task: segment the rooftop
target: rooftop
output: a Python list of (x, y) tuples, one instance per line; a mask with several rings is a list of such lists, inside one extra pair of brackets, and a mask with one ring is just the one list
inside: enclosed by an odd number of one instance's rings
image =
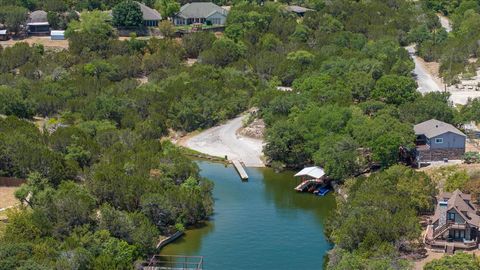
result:
[(440, 219), (440, 217), (444, 212), (439, 208), (447, 207), (447, 211), (454, 209), (466, 220), (466, 222), (473, 226), (480, 227), (480, 217), (476, 213), (477, 209), (471, 203), (471, 195), (463, 193), (458, 189), (451, 193), (449, 192), (444, 192), (438, 195), (437, 198), (438, 204), (435, 210), (435, 213), (432, 221), (434, 222)]
[(414, 130), (416, 135), (424, 135), (428, 138), (431, 138), (445, 133), (450, 132), (463, 136), (465, 136), (466, 135), (452, 125), (435, 119), (432, 119), (418, 124), (414, 126)]
[(28, 18), (28, 24), (37, 24), (42, 23), (40, 24), (48, 23), (47, 14), (48, 13), (42, 10), (38, 10), (31, 13), (30, 14)]
[(287, 6), (285, 9), (288, 11), (296, 13), (306, 13), (308, 11), (313, 11), (313, 9), (311, 9), (299, 6), (293, 5), (289, 5), (291, 6)]
[(162, 19), (161, 15), (158, 11), (147, 6), (142, 3), (138, 2), (135, 3), (139, 4), (139, 5), (143, 15), (143, 20), (148, 21), (158, 21)]
[(193, 3), (188, 3), (182, 6), (177, 14), (177, 16), (185, 18), (206, 18), (210, 16), (212, 14), (216, 12), (220, 13), (226, 16), (228, 13), (228, 11), (221, 7), (211, 2), (191, 2)]
[(296, 177), (303, 176), (307, 176), (318, 179), (325, 175), (325, 173), (323, 169), (317, 166), (313, 166), (311, 167), (307, 167), (301, 170), (301, 171), (294, 175)]

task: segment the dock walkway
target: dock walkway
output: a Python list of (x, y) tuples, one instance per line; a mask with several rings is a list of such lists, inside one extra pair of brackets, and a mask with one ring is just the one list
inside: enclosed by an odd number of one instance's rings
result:
[(233, 160), (232, 163), (235, 168), (240, 176), (241, 179), (244, 180), (248, 180), (248, 175), (245, 170), (242, 164), (237, 160)]

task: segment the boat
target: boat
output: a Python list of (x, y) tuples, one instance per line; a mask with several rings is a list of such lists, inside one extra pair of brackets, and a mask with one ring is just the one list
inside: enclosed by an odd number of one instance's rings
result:
[(324, 196), (331, 190), (327, 187), (322, 187), (318, 189), (314, 192), (314, 193), (319, 196)]

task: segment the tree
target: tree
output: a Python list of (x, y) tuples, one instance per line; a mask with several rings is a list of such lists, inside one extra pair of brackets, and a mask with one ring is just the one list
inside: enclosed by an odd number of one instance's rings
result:
[(17, 36), (20, 32), (20, 26), (25, 23), (27, 16), (27, 12), (29, 11), (25, 8), (17, 6), (4, 6), (0, 12), (0, 21), (1, 23), (6, 25), (10, 31), (14, 32)]
[(133, 28), (140, 27), (143, 22), (143, 14), (139, 5), (137, 2), (130, 0), (126, 0), (121, 2), (113, 8), (112, 12), (113, 20), (113, 24), (118, 27)]
[(172, 22), (165, 20), (161, 22), (158, 27), (163, 36), (167, 38), (171, 38), (174, 36), (175, 32), (175, 28)]
[[(418, 97), (412, 102), (402, 104), (399, 108), (400, 115), (400, 119), (415, 124), (434, 118), (435, 119), (449, 123), (453, 123), (456, 115), (456, 111), (453, 107), (449, 101), (449, 93), (431, 92)], [(466, 107), (462, 107), (462, 109), (467, 110)]]
[(155, 3), (155, 8), (160, 11), (161, 14), (163, 18), (169, 17), (173, 17), (180, 9), (180, 5), (177, 1), (171, 0), (157, 0)]
[(350, 137), (346, 136), (337, 135), (323, 138), (319, 146), (319, 150), (313, 156), (315, 163), (320, 165), (324, 168), (327, 175), (334, 179), (344, 179), (353, 175), (358, 172), (359, 164), (358, 144)]
[(199, 57), (199, 62), (207, 64), (217, 65), (222, 67), (227, 65), (236, 61), (246, 53), (246, 48), (244, 44), (240, 42), (234, 42), (233, 40), (226, 38), (222, 38), (215, 41), (214, 42), (211, 49), (202, 52)]
[(451, 256), (444, 256), (440, 259), (433, 260), (425, 265), (424, 270), (472, 270), (480, 268), (480, 259), (473, 254), (461, 253), (457, 253)]
[(215, 36), (212, 32), (206, 31), (202, 31), (200, 32), (196, 32), (186, 35), (182, 38), (182, 44), (185, 49), (186, 53), (189, 58), (197, 58), (201, 52), (211, 47), (215, 40), (216, 40)]
[(20, 91), (4, 86), (0, 86), (0, 114), (10, 115), (14, 115), (21, 118), (29, 118), (33, 116), (33, 110), (32, 106), (21, 97)]
[(372, 93), (372, 96), (375, 98), (386, 102), (386, 103), (399, 105), (406, 102), (413, 101), (419, 94), (416, 90), (417, 86), (415, 81), (411, 78), (403, 76), (393, 75), (384, 75), (377, 81)]
[(84, 51), (102, 51), (108, 49), (109, 40), (114, 37), (112, 26), (107, 22), (110, 18), (106, 13), (96, 10), (97, 11), (83, 12), (81, 16), (81, 20), (74, 20), (69, 23), (66, 33), (66, 35), (69, 40), (69, 47), (72, 52), (76, 54), (79, 54)]

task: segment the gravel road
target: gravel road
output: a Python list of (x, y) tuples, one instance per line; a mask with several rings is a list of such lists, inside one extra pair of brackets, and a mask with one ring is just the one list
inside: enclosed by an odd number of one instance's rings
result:
[(211, 128), (204, 131), (199, 134), (185, 140), (182, 144), (184, 146), (197, 151), (214, 156), (223, 157), (226, 155), (229, 160), (238, 160), (244, 163), (248, 167), (264, 167), (265, 165), (261, 158), (262, 157), (263, 141), (258, 139), (254, 139), (243, 136), (237, 134), (237, 130), (242, 127), (242, 120), (244, 116), (239, 116), (222, 125)]

